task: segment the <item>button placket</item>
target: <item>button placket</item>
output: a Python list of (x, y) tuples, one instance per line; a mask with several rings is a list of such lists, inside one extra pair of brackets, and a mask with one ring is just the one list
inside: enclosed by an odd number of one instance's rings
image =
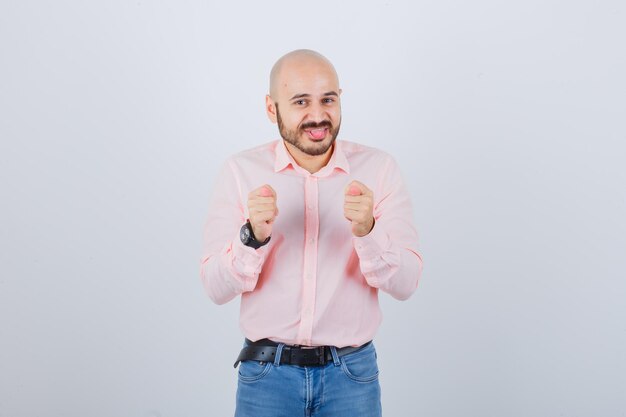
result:
[(305, 181), (305, 244), (304, 249), (303, 294), (301, 309), (301, 320), (298, 335), (298, 340), (301, 345), (310, 345), (312, 336), (314, 310), (316, 295), (317, 251), (317, 246), (316, 244), (319, 231), (318, 192), (318, 186), (317, 177), (312, 176), (308, 176)]

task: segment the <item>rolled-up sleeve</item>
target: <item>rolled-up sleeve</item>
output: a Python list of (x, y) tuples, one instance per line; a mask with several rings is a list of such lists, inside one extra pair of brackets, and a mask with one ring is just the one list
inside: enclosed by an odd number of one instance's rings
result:
[(418, 250), (418, 236), (413, 219), (413, 213), (411, 201), (400, 171), (392, 157), (388, 156), (386, 163), (381, 173), (382, 176), (375, 200), (374, 214), (375, 224), (372, 230), (368, 235), (353, 238), (355, 250), (358, 256), (361, 271), (369, 285), (388, 293), (397, 299), (404, 300), (410, 297), (417, 287), (422, 270), (422, 258)]
[(246, 201), (242, 196), (241, 187), (232, 163), (229, 159), (222, 167), (217, 179), (209, 204), (207, 219), (204, 226), (203, 243), (200, 276), (207, 294), (215, 304), (224, 304), (243, 292), (252, 291), (255, 287), (265, 259), (266, 248), (253, 249), (242, 244), (239, 238), (239, 230), (246, 220), (244, 205)]

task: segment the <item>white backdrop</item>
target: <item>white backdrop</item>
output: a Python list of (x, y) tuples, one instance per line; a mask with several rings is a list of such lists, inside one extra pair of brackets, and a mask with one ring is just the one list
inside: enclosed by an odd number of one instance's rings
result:
[(199, 277), (202, 226), (216, 171), (227, 155), (278, 137), (276, 127), (267, 121), (263, 106), (271, 65), (282, 54), (296, 48), (315, 48), (335, 63), (344, 92), (342, 137), (382, 148), (396, 157), (410, 186), (426, 269), (417, 293), (404, 303), (381, 294), (385, 319), (377, 339), (385, 416), (468, 416), (626, 416), (626, 168), (626, 47), (626, 5), (621, 1), (532, 0), (523, 2), (473, 1), (278, 2), (144, 1), (0, 1), (0, 417), (182, 417), (232, 415), (237, 377), (232, 363), (243, 340), (238, 328), (238, 301), (215, 307), (204, 294)]

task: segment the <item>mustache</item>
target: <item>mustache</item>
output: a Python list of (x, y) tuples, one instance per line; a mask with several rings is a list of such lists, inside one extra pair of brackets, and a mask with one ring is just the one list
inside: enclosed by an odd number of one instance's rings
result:
[(323, 120), (325, 121), (317, 122), (309, 122), (303, 123), (300, 127), (301, 130), (312, 128), (314, 129), (317, 128), (324, 128), (324, 127), (328, 128), (332, 128), (332, 123), (328, 120)]

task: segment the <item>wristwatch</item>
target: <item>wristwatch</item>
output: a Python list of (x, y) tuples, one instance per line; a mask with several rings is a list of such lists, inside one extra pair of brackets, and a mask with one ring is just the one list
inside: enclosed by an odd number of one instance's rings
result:
[(257, 249), (267, 244), (270, 241), (271, 237), (270, 235), (265, 241), (259, 242), (255, 237), (249, 220), (240, 228), (240, 239), (243, 244), (250, 247)]

